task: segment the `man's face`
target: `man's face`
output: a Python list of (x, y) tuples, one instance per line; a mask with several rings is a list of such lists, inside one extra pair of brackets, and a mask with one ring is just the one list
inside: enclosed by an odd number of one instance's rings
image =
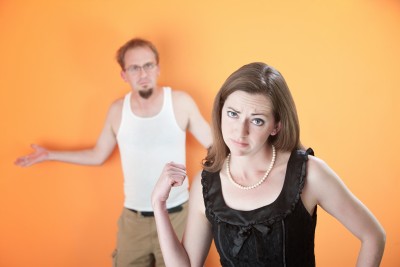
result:
[(124, 70), (120, 72), (123, 80), (130, 84), (131, 88), (136, 91), (144, 98), (148, 98), (157, 85), (157, 81), (159, 74), (159, 67), (157, 64), (155, 56), (151, 49), (147, 47), (137, 47), (127, 51), (124, 58), (125, 62)]

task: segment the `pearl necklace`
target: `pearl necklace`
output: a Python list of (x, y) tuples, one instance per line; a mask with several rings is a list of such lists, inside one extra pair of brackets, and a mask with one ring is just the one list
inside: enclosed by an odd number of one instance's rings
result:
[(254, 184), (250, 186), (244, 186), (239, 184), (234, 181), (231, 175), (230, 170), (230, 166), (229, 168), (230, 162), (230, 153), (227, 157), (227, 161), (226, 168), (227, 175), (229, 179), (234, 185), (240, 189), (244, 190), (248, 190), (253, 189), (257, 187), (263, 183), (265, 181), (273, 167), (276, 159), (276, 151), (274, 146), (272, 144), (272, 157), (270, 165), (268, 169), (264, 175), (261, 179), (261, 180)]

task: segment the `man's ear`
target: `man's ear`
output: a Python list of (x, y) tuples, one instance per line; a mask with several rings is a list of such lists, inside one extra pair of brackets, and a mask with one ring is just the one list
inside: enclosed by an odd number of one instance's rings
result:
[(160, 75), (160, 71), (161, 71), (160, 65), (157, 64), (157, 77), (161, 76)]
[(126, 74), (124, 70), (121, 70), (120, 73), (121, 78), (126, 82), (127, 82), (127, 79)]

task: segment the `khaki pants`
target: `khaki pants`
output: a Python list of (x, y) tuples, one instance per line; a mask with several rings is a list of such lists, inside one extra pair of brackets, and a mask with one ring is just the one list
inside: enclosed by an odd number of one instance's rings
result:
[[(165, 266), (158, 240), (155, 221), (154, 217), (145, 217), (128, 209), (124, 208), (118, 222), (117, 246), (113, 254), (113, 267), (160, 267)], [(181, 239), (185, 228), (188, 209), (188, 204), (184, 203), (182, 211), (169, 214), (170, 220), (179, 239)]]

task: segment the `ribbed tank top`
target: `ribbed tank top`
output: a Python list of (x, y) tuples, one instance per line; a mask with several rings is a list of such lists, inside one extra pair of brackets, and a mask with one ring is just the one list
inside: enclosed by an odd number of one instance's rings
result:
[[(173, 110), (172, 101), (171, 88), (163, 87), (163, 104), (162, 108), (158, 114), (152, 117), (139, 117), (132, 112), (130, 103), (131, 93), (127, 94), (124, 99), (121, 122), (117, 136), (117, 140), (120, 153), (124, 179), (124, 188), (125, 200), (124, 205), (126, 208), (144, 211), (152, 211), (151, 198), (151, 194), (156, 183), (166, 163), (173, 161), (181, 164), (185, 164), (186, 154), (185, 155), (186, 132), (181, 129), (177, 123)], [(170, 196), (167, 202), (167, 208), (175, 207), (187, 201), (189, 197), (187, 178), (183, 185), (172, 189)]]

